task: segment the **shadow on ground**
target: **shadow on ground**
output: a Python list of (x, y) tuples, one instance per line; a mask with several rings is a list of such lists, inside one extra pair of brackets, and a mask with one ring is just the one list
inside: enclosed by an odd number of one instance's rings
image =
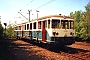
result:
[[(2, 40), (0, 41), (0, 60), (44, 60), (44, 58), (43, 59), (41, 55), (37, 55), (36, 52), (40, 51), (39, 49), (38, 51), (29, 51), (28, 50), (24, 48), (25, 46), (30, 46), (30, 44), (15, 44), (15, 43), (13, 43), (13, 39), (12, 40), (6, 39), (6, 40)], [(35, 48), (35, 47), (32, 47), (32, 48)], [(16, 40), (14, 39), (14, 41)], [(24, 46), (24, 47), (23, 46)], [(30, 49), (30, 48), (29, 49)]]
[(40, 47), (44, 48), (50, 51), (52, 51), (58, 53), (63, 52), (71, 54), (75, 54), (79, 52), (90, 52), (86, 50), (72, 48), (64, 46), (50, 46), (46, 44), (38, 44), (34, 42), (31, 40), (27, 40), (23, 39), (22, 41), (28, 42), (30, 44), (16, 44), (12, 42), (14, 41), (18, 41), (15, 39), (8, 39), (4, 40), (1, 40), (0, 43), (0, 51), (3, 51), (1, 52), (0, 53), (0, 60), (45, 60), (45, 58), (40, 55), (39, 55), (35, 53), (40, 52), (40, 50), (34, 51), (30, 50), (33, 48), (37, 48), (33, 46), (34, 47), (28, 47), (28, 49), (24, 48), (28, 46), (36, 45)]
[(52, 45), (54, 46), (50, 45), (44, 44), (43, 43), (39, 44), (36, 43), (31, 40), (26, 39), (22, 39), (22, 41), (28, 42), (28, 43), (39, 46), (40, 47), (44, 48), (57, 53), (63, 52), (71, 54), (75, 54), (79, 52), (90, 52), (90, 51), (81, 49), (73, 48), (65, 46), (60, 46)]

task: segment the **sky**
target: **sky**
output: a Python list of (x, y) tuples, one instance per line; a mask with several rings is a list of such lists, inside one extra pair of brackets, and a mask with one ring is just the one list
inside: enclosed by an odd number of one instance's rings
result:
[[(38, 18), (44, 16), (49, 15), (60, 14), (64, 15), (68, 15), (72, 12), (74, 12), (80, 10), (85, 11), (85, 7), (88, 3), (90, 0), (0, 0), (0, 13), (1, 19), (0, 19), (3, 26), (3, 23), (5, 23), (9, 24), (9, 21), (11, 23), (15, 23), (16, 21), (17, 24), (20, 23), (27, 21), (29, 21), (22, 16), (23, 15), (27, 18), (29, 17), (28, 10), (31, 10), (30, 14), (30, 18), (31, 20), (37, 18), (37, 14), (36, 10), (40, 11), (38, 13)], [(21, 15), (17, 12), (20, 12), (22, 15)]]

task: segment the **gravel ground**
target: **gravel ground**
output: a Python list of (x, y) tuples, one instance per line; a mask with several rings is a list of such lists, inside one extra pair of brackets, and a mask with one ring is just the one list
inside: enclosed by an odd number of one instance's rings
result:
[(90, 44), (79, 42), (75, 42), (75, 44), (73, 44), (69, 47), (76, 48), (86, 50), (90, 51)]
[(40, 47), (36, 45), (34, 45), (30, 43), (20, 40), (14, 40), (16, 39), (12, 40), (7, 40), (11, 42), (11, 45), (9, 45), (9, 50), (8, 48), (9, 54), (9, 55), (13, 56), (13, 60), (90, 60), (90, 44), (83, 43), (79, 42), (76, 42), (76, 43), (64, 48), (65, 49), (58, 49), (60, 48), (54, 49), (53, 47), (53, 50)]

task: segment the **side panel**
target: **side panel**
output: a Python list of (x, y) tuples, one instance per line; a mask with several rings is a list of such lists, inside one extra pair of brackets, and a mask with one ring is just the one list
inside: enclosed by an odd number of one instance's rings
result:
[(22, 36), (23, 38), (24, 31), (22, 31)]
[(39, 34), (38, 38), (41, 39), (42, 39), (42, 31), (40, 31)]
[[(32, 33), (32, 38), (37, 38), (38, 37), (38, 40), (41, 40), (42, 38), (42, 31), (39, 32), (39, 33), (37, 31), (31, 31)], [(37, 35), (37, 33), (39, 34)]]
[(22, 35), (22, 31), (15, 31), (15, 35), (17, 39), (21, 39)]
[(46, 34), (47, 32), (46, 37), (47, 37), (46, 40), (50, 41), (51, 39), (50, 35), (48, 34), (50, 34), (48, 30), (46, 30)]
[(29, 31), (24, 31), (24, 35), (22, 36), (27, 37), (29, 36)]

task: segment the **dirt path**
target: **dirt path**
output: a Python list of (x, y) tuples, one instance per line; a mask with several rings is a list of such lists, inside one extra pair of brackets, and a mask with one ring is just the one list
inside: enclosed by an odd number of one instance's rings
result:
[(11, 53), (8, 55), (13, 56), (13, 60), (90, 60), (90, 49), (89, 48), (90, 46), (82, 45), (80, 45), (76, 43), (66, 48), (66, 50), (59, 50), (59, 47), (58, 50), (52, 49), (54, 50), (48, 49), (47, 49), (34, 45), (24, 41), (20, 40), (10, 40), (11, 43), (8, 48), (8, 52)]

